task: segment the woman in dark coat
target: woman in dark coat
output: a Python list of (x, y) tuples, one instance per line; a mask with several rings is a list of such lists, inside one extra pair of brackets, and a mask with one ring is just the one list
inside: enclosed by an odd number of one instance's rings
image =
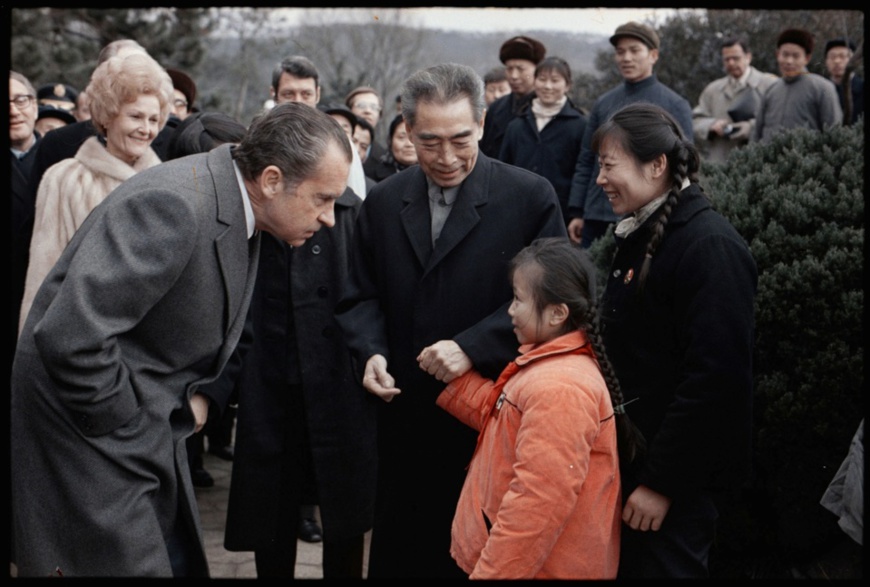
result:
[(571, 68), (566, 61), (558, 57), (548, 57), (538, 64), (535, 71), (535, 96), (525, 114), (511, 121), (506, 130), (499, 156), (500, 160), (532, 171), (548, 179), (556, 191), (566, 223), (570, 220), (567, 207), (572, 180), (586, 125), (586, 116), (574, 107), (567, 95), (572, 86)]
[(398, 114), (391, 122), (389, 127), (388, 148), (387, 152), (378, 159), (376, 164), (371, 169), (371, 178), (378, 182), (413, 165), (417, 164), (417, 155), (414, 146), (409, 137), (402, 115)]
[(616, 215), (623, 218), (615, 228), (617, 248), (602, 301), (603, 338), (624, 394), (625, 411), (647, 441), (645, 453), (621, 465), (624, 504), (620, 578), (708, 578), (709, 556), (714, 539), (718, 499), (747, 479), (751, 454), (752, 358), (754, 334), (754, 300), (757, 284), (757, 268), (747, 244), (730, 223), (713, 209), (697, 182), (700, 155), (673, 117), (657, 105), (636, 103), (619, 110), (593, 134), (592, 145), (602, 164), (596, 183), (603, 188)]
[(313, 461), (323, 530), (323, 565), (325, 578), (362, 577), (364, 535), (372, 526), (376, 468), (374, 396), (365, 392), (351, 374), (350, 358), (332, 311), (347, 271), (352, 230), (361, 201), (349, 188), (335, 204), (335, 227), (319, 231), (301, 247), (292, 247), (264, 233), (256, 283), (246, 334), (239, 346), (245, 362), (239, 382), (236, 437), (224, 546), (231, 551), (255, 551), (258, 577), (273, 576), (292, 577), (295, 565), (299, 509), (305, 499), (302, 482), (309, 458)]

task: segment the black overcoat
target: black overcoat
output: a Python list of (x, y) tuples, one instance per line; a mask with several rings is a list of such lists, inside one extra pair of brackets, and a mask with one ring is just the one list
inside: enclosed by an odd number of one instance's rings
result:
[[(248, 336), (242, 344), (243, 366), (238, 385), (238, 404), (236, 438), (225, 540), (226, 549), (237, 551), (257, 550), (271, 546), (279, 533), (281, 520), (300, 506), (301, 471), (285, 471), (285, 453), (303, 450), (299, 427), (302, 420), (306, 421), (318, 487), (324, 537), (335, 540), (361, 535), (372, 526), (376, 469), (375, 430), (375, 400), (352, 376), (349, 356), (334, 317), (334, 307), (347, 272), (350, 239), (361, 200), (349, 189), (335, 204), (336, 226), (320, 230), (301, 247), (291, 247), (264, 233), (256, 285), (248, 322)], [(294, 352), (301, 371), (305, 417), (300, 419), (298, 399), (291, 397), (288, 381), (288, 356)], [(291, 494), (282, 493), (282, 473), (300, 480)], [(291, 321), (295, 326), (295, 348), (287, 349), (293, 340), (287, 333)]]

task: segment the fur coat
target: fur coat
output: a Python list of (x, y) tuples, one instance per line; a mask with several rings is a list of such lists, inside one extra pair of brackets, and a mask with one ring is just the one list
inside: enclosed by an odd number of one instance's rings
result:
[(74, 157), (60, 161), (47, 170), (40, 183), (37, 194), (34, 226), (30, 246), (30, 255), (19, 322), (19, 333), (29, 310), (34, 296), (48, 273), (75, 232), (92, 210), (105, 199), (107, 195), (123, 182), (142, 170), (155, 166), (162, 161), (151, 148), (131, 166), (109, 153), (97, 137), (91, 137), (83, 143)]

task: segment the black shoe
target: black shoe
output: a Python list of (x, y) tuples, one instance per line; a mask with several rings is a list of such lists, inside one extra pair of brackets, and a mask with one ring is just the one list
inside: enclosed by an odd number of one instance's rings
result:
[(192, 484), (196, 487), (212, 487), (214, 484), (214, 480), (208, 471), (202, 468), (191, 469)]
[(315, 520), (303, 518), (300, 523), (298, 535), (300, 539), (306, 542), (313, 543), (322, 542), (322, 530)]
[(234, 455), (234, 450), (232, 446), (226, 446), (222, 447), (209, 448), (208, 452), (213, 455), (223, 460), (229, 461), (233, 461)]

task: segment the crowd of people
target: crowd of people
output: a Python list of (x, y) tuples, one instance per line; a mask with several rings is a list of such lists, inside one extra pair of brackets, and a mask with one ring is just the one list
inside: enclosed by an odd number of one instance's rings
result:
[[(863, 82), (848, 66), (856, 46), (848, 39), (829, 39), (824, 48), (829, 78), (806, 72), (815, 38), (805, 29), (782, 30), (775, 47), (780, 75), (754, 69), (748, 41), (735, 36), (720, 43), (724, 77), (710, 82), (694, 107), (655, 76), (662, 42), (654, 27), (628, 21), (609, 38), (623, 82), (598, 97), (588, 112), (571, 102), (572, 65), (529, 36), (510, 37), (499, 49), (501, 65), (482, 74), (465, 65), (447, 62), (409, 73), (384, 138), (376, 135), (385, 102), (373, 86), (354, 87), (341, 104), (322, 104), (317, 66), (303, 54), (286, 57), (272, 71), (268, 107), (247, 123), (197, 107), (197, 83), (184, 71), (162, 66), (136, 41), (118, 40), (104, 46), (86, 89), (48, 82), (37, 89), (22, 72), (9, 71), (13, 253), (13, 342), (11, 356), (11, 561), (22, 576), (208, 576), (194, 489), (215, 483), (201, 461), (205, 449), (233, 462), (224, 544), (229, 551), (254, 551), (257, 577), (294, 577), (298, 539), (323, 542), (323, 578), (708, 578), (719, 499), (748, 477), (750, 460), (754, 302), (758, 274), (749, 248), (729, 222), (712, 208), (698, 177), (702, 163), (724, 163), (732, 150), (786, 130), (858, 123), (863, 113)], [(611, 231), (617, 248), (602, 292), (587, 248)]]

